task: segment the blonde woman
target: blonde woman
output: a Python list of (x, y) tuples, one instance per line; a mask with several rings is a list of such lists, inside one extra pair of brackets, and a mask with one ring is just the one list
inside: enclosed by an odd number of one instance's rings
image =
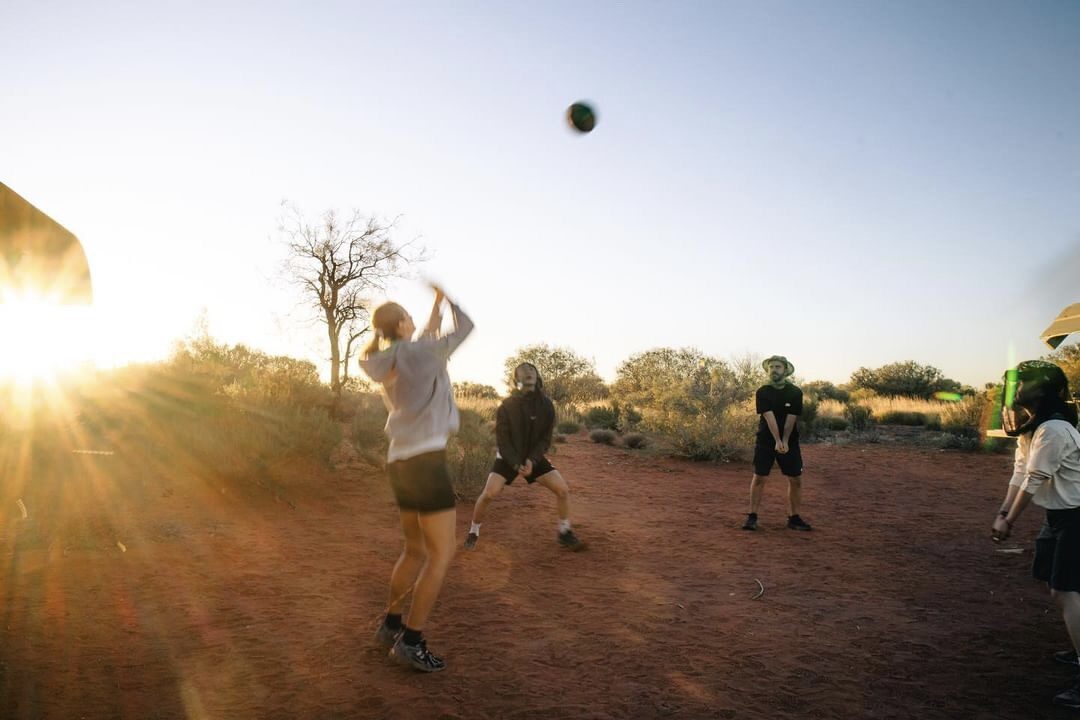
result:
[[(370, 378), (381, 385), (388, 412), (386, 431), (389, 438), (387, 473), (398, 507), (406, 545), (394, 568), (390, 580), (390, 604), (385, 618), (376, 635), (376, 640), (390, 650), (390, 656), (399, 663), (427, 673), (445, 669), (445, 661), (428, 650), (422, 632), (438, 596), (456, 548), (455, 530), (456, 510), (446, 460), (446, 443), (460, 423), (447, 370), (448, 359), (473, 329), (471, 320), (456, 304), (448, 300), (441, 289), (433, 286), (436, 296), (427, 328), (416, 340), (413, 318), (398, 303), (386, 302), (372, 312), (373, 339), (361, 354), (360, 365)], [(447, 300), (453, 317), (454, 330), (440, 337), (441, 307)], [(413, 601), (403, 622), (404, 602), (411, 589)]]

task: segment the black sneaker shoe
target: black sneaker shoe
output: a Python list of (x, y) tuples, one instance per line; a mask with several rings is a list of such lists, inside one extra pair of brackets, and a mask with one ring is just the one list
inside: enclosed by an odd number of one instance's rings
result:
[(403, 637), (398, 637), (389, 654), (391, 658), (400, 664), (422, 672), (437, 672), (445, 669), (446, 665), (442, 658), (437, 657), (426, 648), (426, 641), (422, 640), (416, 645), (405, 644)]
[(787, 527), (790, 529), (802, 531), (808, 531), (812, 530), (811, 525), (805, 522), (798, 514), (789, 516)]
[(1054, 661), (1067, 665), (1074, 666), (1080, 665), (1080, 661), (1075, 650), (1063, 650), (1065, 651), (1054, 652), (1053, 657)]
[(755, 531), (757, 527), (758, 518), (756, 513), (750, 513), (742, 527), (743, 530), (751, 531)]
[(469, 550), (474, 550), (478, 541), (478, 534), (470, 532), (467, 536), (464, 542), (464, 549)]
[(559, 534), (558, 539), (559, 544), (576, 552), (584, 549), (585, 545), (580, 539), (576, 537), (572, 530), (568, 530)]
[(1078, 679), (1072, 687), (1056, 695), (1052, 700), (1055, 704), (1076, 709), (1080, 709), (1080, 679)]
[(380, 626), (375, 635), (375, 643), (385, 648), (389, 649), (393, 647), (402, 631), (399, 629), (392, 629), (384, 623), (380, 623)]

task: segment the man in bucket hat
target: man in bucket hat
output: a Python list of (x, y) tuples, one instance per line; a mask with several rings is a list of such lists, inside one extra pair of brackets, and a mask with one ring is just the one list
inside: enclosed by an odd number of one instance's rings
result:
[(766, 478), (775, 462), (788, 480), (788, 529), (809, 531), (812, 527), (798, 515), (801, 496), (801, 477), (803, 468), (798, 436), (797, 421), (802, 412), (803, 392), (789, 381), (795, 369), (792, 363), (783, 356), (772, 356), (761, 363), (769, 378), (769, 383), (759, 388), (756, 393), (756, 411), (761, 416), (755, 444), (754, 471), (751, 486), (750, 511), (743, 526), (744, 530), (756, 531), (758, 519), (757, 512)]

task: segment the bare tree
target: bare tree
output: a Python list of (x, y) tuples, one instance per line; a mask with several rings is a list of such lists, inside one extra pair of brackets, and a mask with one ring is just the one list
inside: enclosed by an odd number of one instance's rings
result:
[(335, 410), (348, 374), (348, 363), (357, 342), (368, 330), (371, 293), (383, 290), (388, 279), (401, 277), (407, 265), (423, 260), (422, 253), (410, 254), (411, 242), (399, 244), (393, 238), (394, 223), (385, 223), (354, 210), (344, 221), (332, 209), (325, 212), (317, 223), (309, 223), (294, 206), (284, 204), (279, 231), (287, 247), (286, 273), (299, 287), (306, 303), (315, 313), (317, 320), (325, 325), (330, 352), (330, 383), (335, 399)]

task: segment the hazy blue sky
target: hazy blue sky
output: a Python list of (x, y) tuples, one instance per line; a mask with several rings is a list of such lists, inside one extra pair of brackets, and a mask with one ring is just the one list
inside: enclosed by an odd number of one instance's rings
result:
[[(275, 230), (280, 200), (289, 199), (314, 217), (329, 206), (400, 217), (399, 238), (420, 237), (433, 256), (421, 271), (441, 279), (474, 317), (478, 330), (454, 363), (454, 377), (496, 383), (504, 357), (521, 345), (545, 340), (590, 355), (608, 378), (627, 355), (653, 347), (693, 345), (715, 355), (784, 353), (805, 377), (844, 381), (855, 368), (908, 359), (934, 364), (956, 379), (977, 384), (1000, 376), (1012, 342), (1019, 358), (1043, 354), (1037, 335), (1066, 303), (1080, 301), (1080, 2), (411, 3), (87, 3), (8, 0), (0, 6), (0, 178), (81, 237), (96, 275), (99, 359), (160, 357), (206, 307), (216, 337), (316, 359), (326, 354), (276, 276), (281, 254)], [(596, 102), (600, 124), (590, 136), (573, 136), (562, 121), (567, 104), (582, 97)], [(393, 292), (419, 315), (429, 300), (414, 284)]]

